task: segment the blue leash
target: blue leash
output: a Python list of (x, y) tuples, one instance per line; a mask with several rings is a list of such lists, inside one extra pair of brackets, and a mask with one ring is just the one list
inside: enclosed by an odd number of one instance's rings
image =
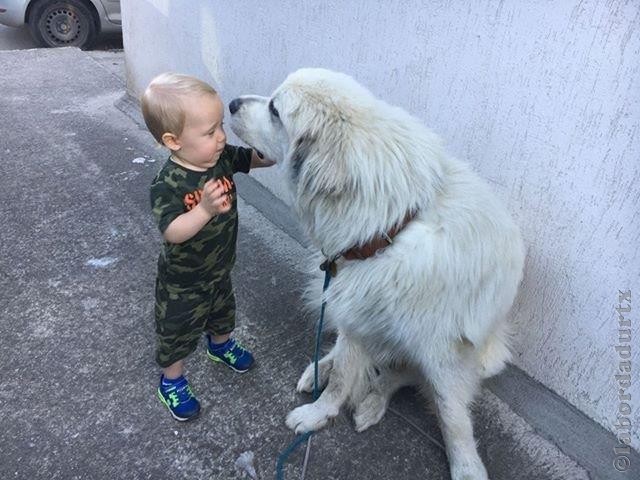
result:
[[(314, 402), (319, 396), (319, 366), (318, 368), (320, 347), (326, 301), (323, 299), (321, 307), (320, 318), (317, 327), (314, 360), (314, 375), (313, 398)], [(284, 464), (292, 452), (301, 444), (308, 440), (314, 432), (311, 431), (297, 436), (278, 457), (276, 467), (276, 476), (277, 480), (284, 480)], [(325, 276), (323, 290), (323, 294), (327, 290), (332, 275), (335, 275), (335, 265), (332, 261), (326, 260), (319, 268), (325, 272)]]

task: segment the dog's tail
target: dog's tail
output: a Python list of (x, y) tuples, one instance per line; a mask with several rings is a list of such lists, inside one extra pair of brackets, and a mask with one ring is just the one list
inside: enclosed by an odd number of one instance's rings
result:
[(501, 372), (512, 357), (512, 353), (510, 348), (511, 338), (512, 334), (506, 321), (502, 321), (487, 339), (480, 351), (479, 355), (481, 366), (481, 372), (482, 378), (488, 378)]

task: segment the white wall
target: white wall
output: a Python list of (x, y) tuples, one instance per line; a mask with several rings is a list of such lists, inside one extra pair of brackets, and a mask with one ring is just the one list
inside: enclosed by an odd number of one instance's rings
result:
[[(377, 3), (369, 1), (251, 1), (227, 3), (203, 1), (123, 0), (124, 38), (130, 91), (140, 92), (152, 77), (165, 69), (191, 73), (213, 82), (226, 101), (243, 93), (269, 94), (291, 70), (304, 66), (322, 66), (350, 73), (381, 97), (412, 112), (445, 138), (451, 153), (470, 162), (506, 202), (522, 229), (529, 250), (525, 278), (514, 313), (518, 327), (516, 364), (612, 431), (619, 402), (613, 376), (617, 367), (617, 316), (614, 311), (618, 289), (629, 288), (633, 291), (634, 350), (633, 423), (640, 425), (640, 390), (637, 379), (640, 366), (640, 259), (638, 255), (640, 196), (639, 181), (640, 47), (638, 6), (634, 2), (556, 1), (543, 2), (407, 1), (397, 0)], [(286, 200), (276, 172), (260, 172), (258, 179)], [(636, 428), (634, 447), (640, 447), (640, 436)]]

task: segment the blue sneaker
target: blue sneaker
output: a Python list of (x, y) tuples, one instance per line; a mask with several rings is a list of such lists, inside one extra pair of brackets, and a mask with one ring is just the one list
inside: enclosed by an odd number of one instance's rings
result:
[(182, 376), (176, 379), (169, 380), (161, 376), (161, 380), (157, 392), (158, 396), (161, 401), (169, 410), (174, 419), (181, 421), (187, 421), (196, 417), (200, 411), (200, 404), (192, 392), (187, 380)]
[(224, 364), (236, 372), (243, 373), (249, 370), (254, 362), (254, 358), (252, 354), (238, 343), (234, 338), (230, 338), (225, 342), (221, 344), (214, 344), (210, 335), (207, 335), (207, 345), (208, 343), (207, 354), (208, 358), (215, 362), (219, 362)]

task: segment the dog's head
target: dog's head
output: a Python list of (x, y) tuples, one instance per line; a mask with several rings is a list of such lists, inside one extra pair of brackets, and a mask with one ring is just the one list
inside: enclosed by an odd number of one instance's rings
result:
[(351, 142), (355, 139), (353, 128), (347, 129), (340, 125), (346, 122), (357, 122), (362, 115), (358, 108), (364, 109), (373, 99), (372, 95), (352, 78), (344, 74), (317, 68), (304, 68), (293, 73), (268, 97), (250, 95), (238, 97), (230, 102), (231, 129), (245, 142), (279, 163), (284, 163), (293, 180), (298, 179), (307, 158), (312, 154), (319, 154), (320, 150), (330, 152), (332, 159), (328, 159), (338, 168), (333, 174), (345, 176), (346, 164), (336, 165), (346, 156), (347, 139)]
[(364, 87), (347, 75), (323, 69), (305, 68), (292, 73), (269, 97), (241, 96), (230, 102), (231, 128), (241, 139), (283, 166), (294, 195), (294, 204), (311, 234), (327, 252), (337, 251), (346, 245), (362, 244), (377, 233), (386, 231), (404, 217), (408, 211), (414, 211), (427, 203), (438, 183), (437, 160), (440, 142), (415, 119), (402, 109), (391, 106), (376, 98)]

